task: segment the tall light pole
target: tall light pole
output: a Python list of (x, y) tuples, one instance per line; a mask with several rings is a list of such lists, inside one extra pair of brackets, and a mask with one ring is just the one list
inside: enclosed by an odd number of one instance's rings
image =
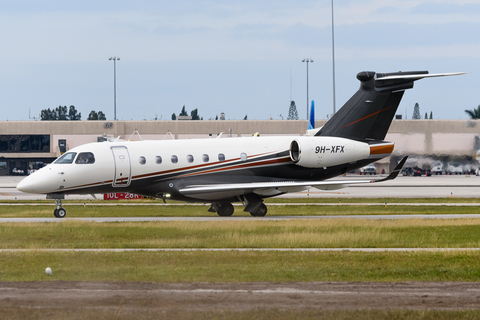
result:
[(307, 58), (306, 58), (302, 60), (302, 62), (306, 62), (307, 70), (307, 119), (308, 121), (309, 98), (309, 81), (308, 70), (308, 66), (309, 62), (313, 63), (314, 62), (313, 59)]
[(116, 115), (116, 61), (121, 59), (118, 57), (112, 56), (114, 57), (110, 57), (109, 60), (113, 60), (114, 64), (114, 120), (117, 120)]
[(332, 69), (333, 85), (333, 114), (337, 113), (336, 112), (336, 106), (335, 87), (335, 56), (334, 45), (335, 47), (334, 38), (334, 13), (333, 0), (331, 1), (332, 17), (332, 63), (333, 71)]

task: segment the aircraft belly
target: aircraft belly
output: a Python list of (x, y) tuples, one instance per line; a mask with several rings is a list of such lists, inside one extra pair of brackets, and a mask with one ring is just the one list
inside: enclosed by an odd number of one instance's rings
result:
[(226, 191), (219, 191), (205, 192), (192, 194), (188, 194), (188, 197), (191, 198), (200, 200), (211, 201), (218, 201), (224, 199), (235, 197), (244, 194), (245, 190), (230, 190)]

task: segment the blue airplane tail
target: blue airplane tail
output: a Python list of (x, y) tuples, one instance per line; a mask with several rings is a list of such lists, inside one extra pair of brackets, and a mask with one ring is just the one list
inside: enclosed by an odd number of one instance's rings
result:
[(314, 105), (314, 101), (312, 100), (311, 106), (309, 119), (308, 130), (316, 128), (315, 127), (315, 118)]

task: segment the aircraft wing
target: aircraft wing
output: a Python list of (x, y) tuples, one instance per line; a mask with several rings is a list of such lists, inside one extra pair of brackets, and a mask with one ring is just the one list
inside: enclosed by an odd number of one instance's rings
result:
[(290, 192), (297, 192), (312, 188), (323, 190), (334, 190), (346, 187), (355, 184), (380, 182), (395, 179), (398, 175), (407, 160), (408, 156), (403, 158), (393, 171), (386, 178), (369, 180), (364, 179), (360, 180), (344, 180), (322, 181), (297, 181), (263, 182), (228, 184), (191, 185), (179, 190), (181, 194), (189, 197), (207, 200), (213, 200), (251, 193), (255, 193), (262, 196), (272, 196)]

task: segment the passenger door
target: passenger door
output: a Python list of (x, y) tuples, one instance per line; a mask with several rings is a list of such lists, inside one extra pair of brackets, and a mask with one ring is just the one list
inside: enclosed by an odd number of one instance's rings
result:
[(114, 177), (112, 185), (114, 187), (126, 187), (130, 185), (131, 179), (131, 166), (129, 154), (127, 148), (123, 146), (117, 146), (115, 147), (111, 147), (112, 153), (113, 153), (115, 170)]

